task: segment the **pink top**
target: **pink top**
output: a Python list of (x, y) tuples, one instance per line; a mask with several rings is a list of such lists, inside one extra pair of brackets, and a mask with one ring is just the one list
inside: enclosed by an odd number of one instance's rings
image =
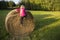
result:
[(16, 12), (20, 13), (20, 8), (18, 8), (17, 7)]
[(16, 11), (19, 12), (19, 16), (23, 17), (26, 16), (25, 8), (17, 8)]

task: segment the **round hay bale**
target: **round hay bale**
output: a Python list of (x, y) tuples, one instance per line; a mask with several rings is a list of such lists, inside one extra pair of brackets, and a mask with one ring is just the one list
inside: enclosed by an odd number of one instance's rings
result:
[(34, 22), (32, 14), (28, 11), (26, 11), (27, 16), (23, 19), (23, 25), (21, 25), (20, 20), (20, 18), (19, 13), (15, 12), (15, 10), (11, 10), (13, 11), (10, 11), (6, 17), (5, 23), (6, 29), (11, 35), (21, 35), (19, 36), (28, 35), (34, 30)]

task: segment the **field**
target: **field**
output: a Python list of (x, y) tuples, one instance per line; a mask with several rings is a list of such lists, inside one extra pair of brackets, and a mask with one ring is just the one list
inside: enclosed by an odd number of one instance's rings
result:
[[(30, 11), (32, 14), (34, 18), (35, 25), (35, 29), (34, 30), (31, 34), (30, 36), (31, 40), (60, 40), (60, 12), (58, 11)], [(4, 21), (5, 23), (5, 18), (7, 14), (10, 10), (0, 10), (0, 40), (6, 40), (9, 35), (6, 31)]]

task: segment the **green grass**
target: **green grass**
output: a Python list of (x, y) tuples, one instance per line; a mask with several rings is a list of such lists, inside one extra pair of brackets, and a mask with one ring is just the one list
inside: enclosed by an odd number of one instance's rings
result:
[[(31, 11), (32, 14), (34, 18), (35, 24), (35, 28), (31, 35), (30, 36), (31, 39), (34, 40), (60, 40), (60, 12), (58, 11), (53, 11), (55, 12), (49, 11)], [(7, 34), (4, 24), (5, 18), (7, 14), (10, 10), (0, 10), (0, 40), (6, 40), (7, 39), (7, 35), (6, 32)]]
[(5, 25), (5, 18), (7, 14), (9, 11), (10, 10), (0, 10), (0, 40), (6, 40), (8, 33), (6, 32)]

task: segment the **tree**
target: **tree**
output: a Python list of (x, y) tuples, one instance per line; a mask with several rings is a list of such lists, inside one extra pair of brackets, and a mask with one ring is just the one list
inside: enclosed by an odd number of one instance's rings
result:
[(11, 8), (16, 5), (13, 1), (9, 1), (8, 4), (10, 8), (11, 6)]
[(6, 9), (8, 6), (8, 2), (4, 1), (0, 1), (0, 9)]
[(28, 10), (28, 8), (31, 8), (33, 11), (33, 9), (36, 10), (45, 10), (49, 11), (47, 10), (52, 11), (56, 11), (60, 10), (60, 0), (22, 0), (22, 3), (26, 3), (25, 4)]

